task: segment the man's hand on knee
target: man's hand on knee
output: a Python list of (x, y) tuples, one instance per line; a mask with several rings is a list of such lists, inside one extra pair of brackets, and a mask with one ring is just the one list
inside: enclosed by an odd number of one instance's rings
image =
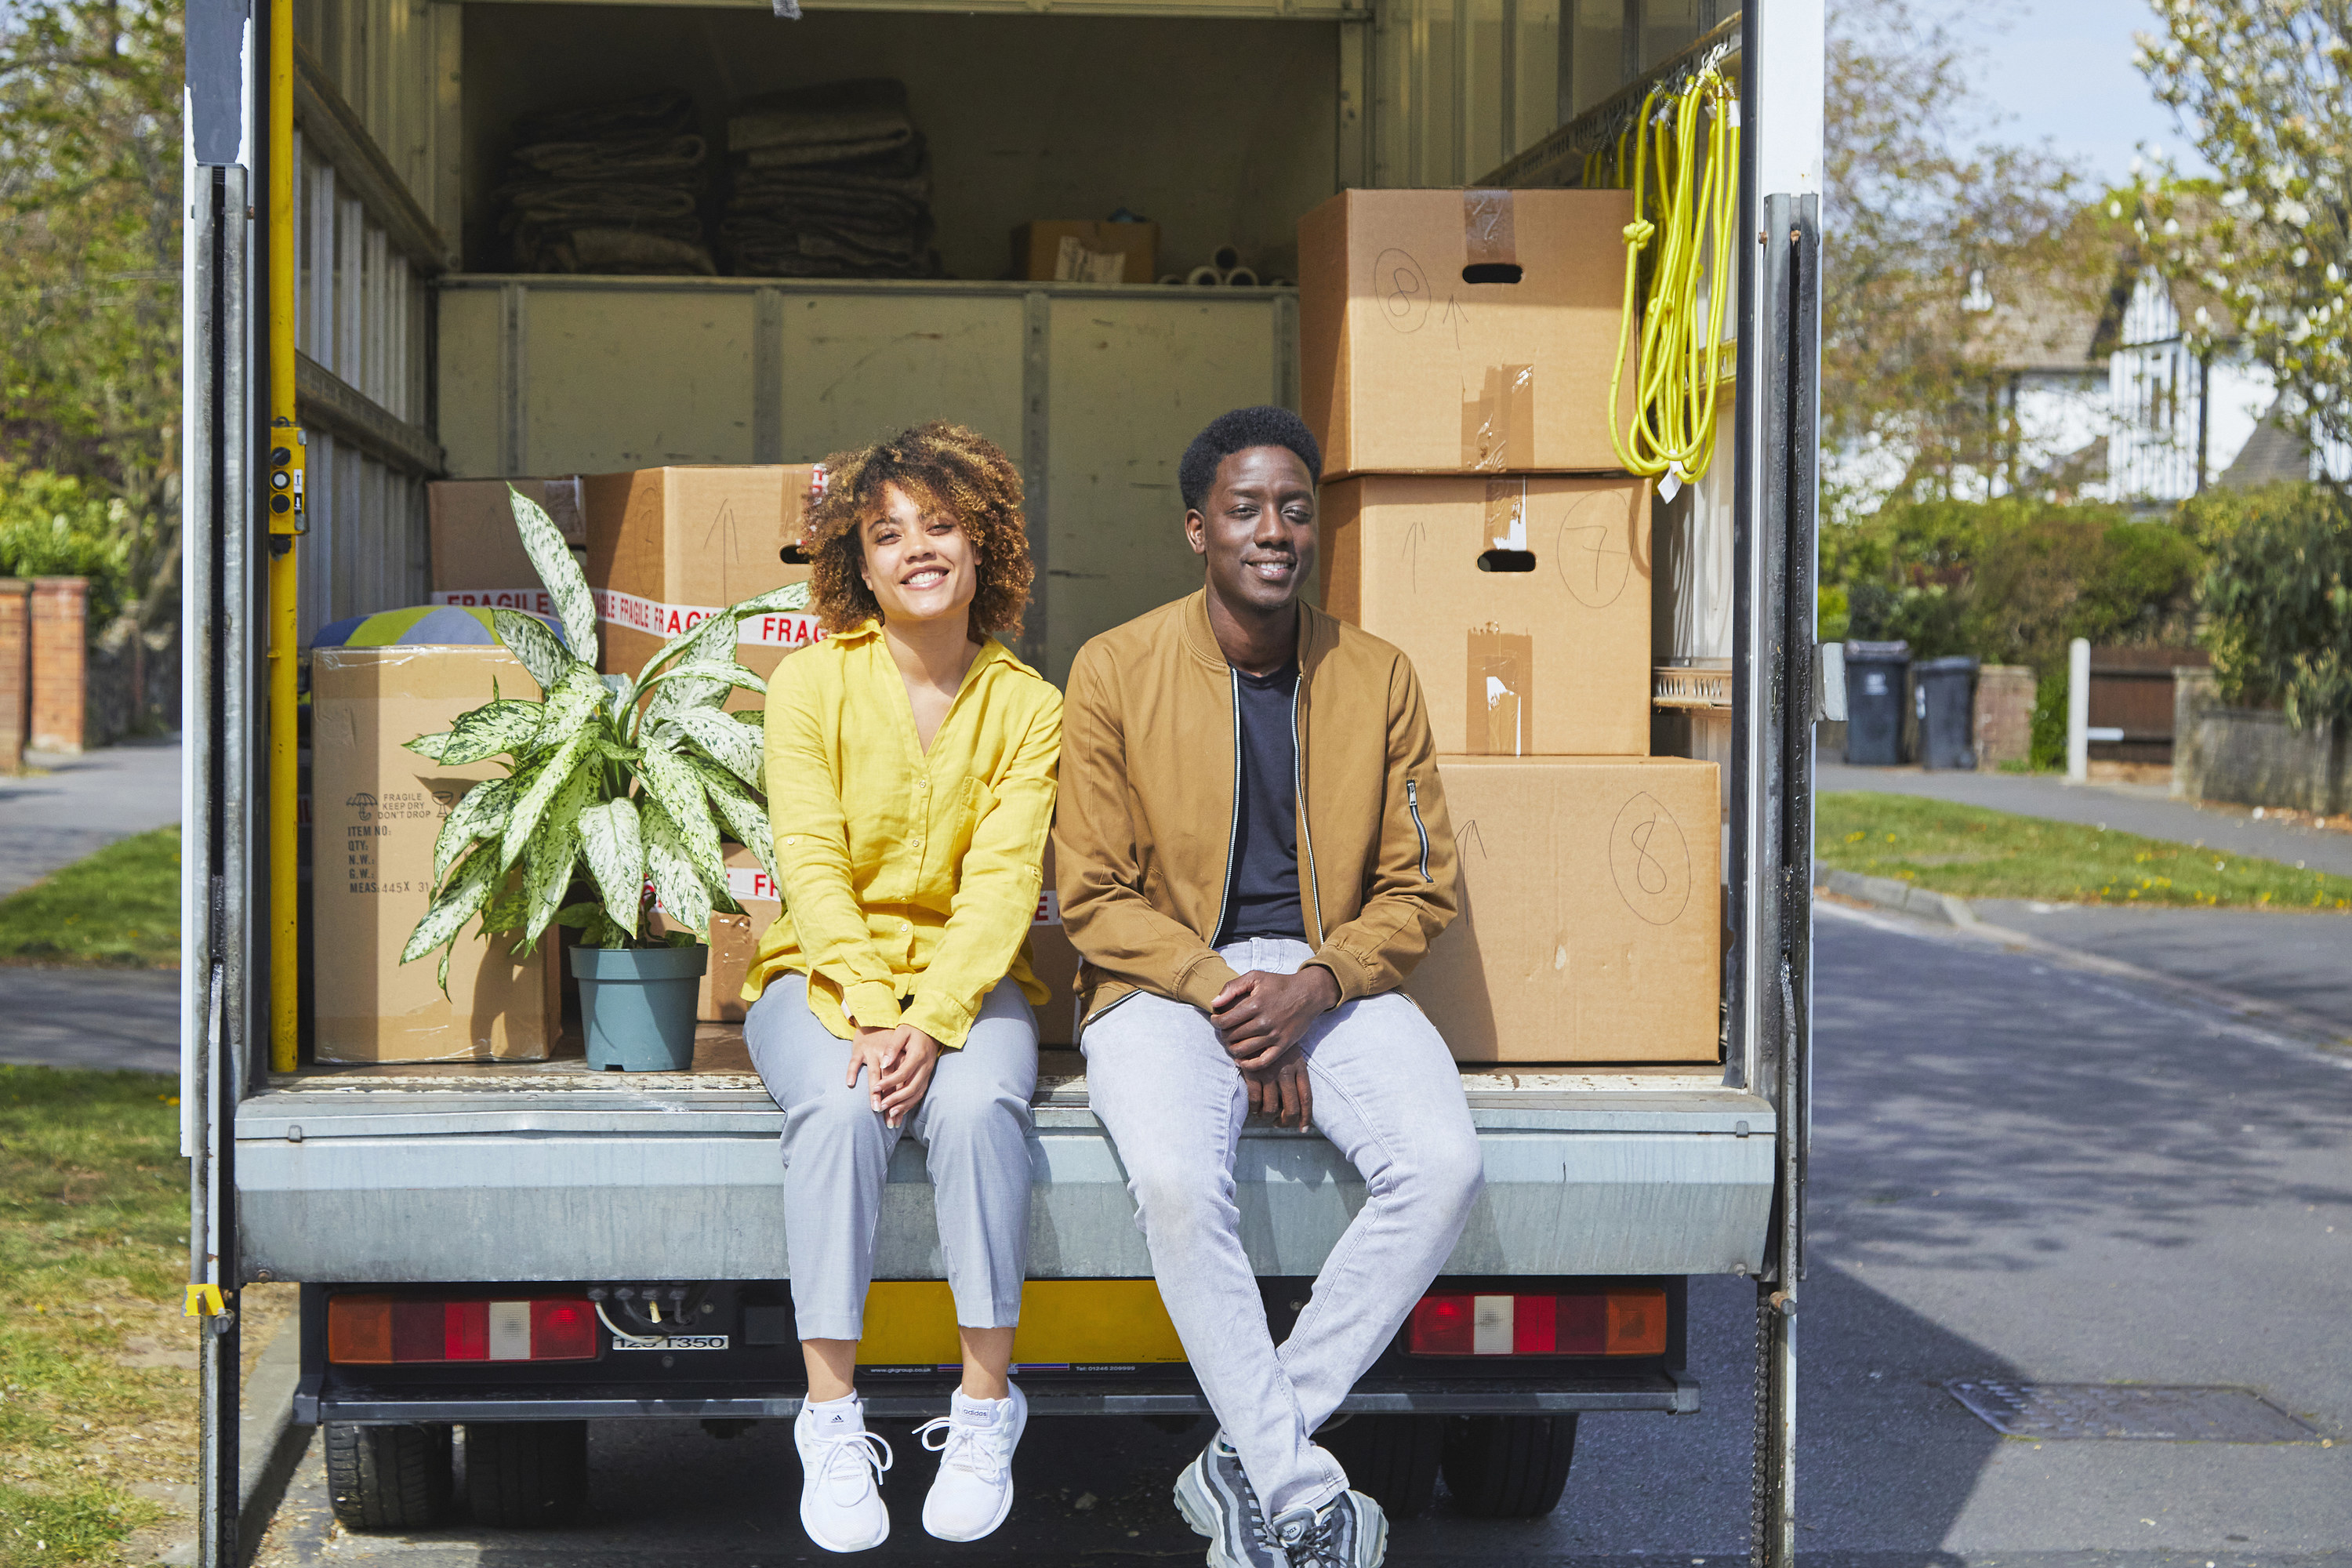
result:
[(1309, 1076), (1304, 1056), (1296, 1049), (1289, 1049), (1270, 1067), (1243, 1073), (1249, 1096), (1249, 1112), (1273, 1114), (1279, 1126), (1305, 1128), (1311, 1124), (1312, 1110)]
[(1229, 983), (1212, 1002), (1208, 1016), (1229, 1056), (1246, 1072), (1265, 1070), (1298, 1044), (1316, 1017), (1337, 1005), (1339, 998), (1339, 984), (1329, 971), (1318, 965), (1309, 965), (1288, 976), (1251, 970)]

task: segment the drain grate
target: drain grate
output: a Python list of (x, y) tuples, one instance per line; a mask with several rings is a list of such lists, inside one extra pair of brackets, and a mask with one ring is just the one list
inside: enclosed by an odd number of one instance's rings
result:
[(2240, 1388), (2065, 1384), (2019, 1384), (1969, 1380), (1948, 1382), (1944, 1386), (1963, 1405), (2003, 1435), (2039, 1439), (2110, 1439), (2263, 1444), (2311, 1441), (2318, 1434), (2248, 1390)]

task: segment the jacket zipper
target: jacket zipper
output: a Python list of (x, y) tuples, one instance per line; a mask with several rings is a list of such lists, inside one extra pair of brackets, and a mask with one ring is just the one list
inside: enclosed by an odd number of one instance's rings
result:
[(1420, 872), (1424, 882), (1429, 881), (1429, 837), (1418, 806), (1417, 782), (1408, 777), (1405, 784), (1409, 812), (1414, 824), (1421, 846)]
[(1232, 712), (1234, 759), (1227, 860), (1223, 879), (1218, 915), (1212, 928), (1211, 941), (1223, 934), (1230, 897), (1232, 877), (1237, 851), (1242, 780), (1242, 723), (1239, 707), (1238, 678), (1229, 665), (1228, 677)]
[(1319, 907), (1319, 886), (1316, 877), (1304, 778), (1305, 749), (1297, 721), (1298, 701), (1305, 678), (1303, 667), (1294, 686), (1291, 715), (1294, 742), (1294, 790), (1306, 879), (1304, 895), (1315, 917), (1315, 945), (1318, 948), (1325, 942)]

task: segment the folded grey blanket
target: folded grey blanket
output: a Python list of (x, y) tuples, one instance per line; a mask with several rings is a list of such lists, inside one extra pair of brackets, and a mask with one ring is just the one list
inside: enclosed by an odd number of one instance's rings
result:
[(503, 208), (517, 216), (544, 223), (562, 221), (625, 223), (635, 221), (692, 218), (698, 208), (694, 191), (667, 185), (616, 183), (551, 182), (507, 185), (496, 193)]
[(595, 101), (532, 112), (519, 118), (513, 125), (513, 140), (519, 145), (564, 142), (590, 142), (654, 133), (671, 135), (691, 132), (694, 110), (691, 97), (682, 89), (667, 89), (620, 101)]
[(888, 79), (862, 79), (764, 95), (743, 105), (728, 120), (727, 144), (730, 151), (789, 150), (824, 162), (881, 155), (910, 143), (916, 136), (903, 83)]
[(549, 142), (517, 147), (512, 156), (517, 179), (613, 180), (640, 183), (692, 184), (701, 181), (708, 146), (699, 136), (655, 132), (598, 141)]

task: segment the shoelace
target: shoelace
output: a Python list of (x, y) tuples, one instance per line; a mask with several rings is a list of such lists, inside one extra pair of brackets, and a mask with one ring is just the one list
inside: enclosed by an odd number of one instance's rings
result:
[[(935, 1418), (916, 1430), (924, 1449), (941, 1454), (941, 1468), (956, 1466), (971, 1471), (988, 1484), (1000, 1485), (1004, 1480), (1009, 1456), (993, 1452), (993, 1445), (984, 1444), (981, 1439), (994, 1436), (998, 1427), (957, 1426), (950, 1416)], [(934, 1431), (940, 1435), (937, 1444), (930, 1440)], [(982, 1455), (988, 1456), (987, 1462), (979, 1462)]]
[(839, 1475), (845, 1479), (860, 1467), (869, 1472), (872, 1484), (878, 1489), (881, 1475), (892, 1468), (896, 1458), (887, 1441), (873, 1432), (864, 1431), (819, 1437), (814, 1440), (826, 1450), (819, 1468), (820, 1482), (828, 1482)]
[(1284, 1533), (1279, 1544), (1288, 1556), (1294, 1568), (1348, 1568), (1349, 1555), (1337, 1540), (1342, 1525), (1341, 1514), (1345, 1506), (1344, 1500), (1328, 1505), (1323, 1511)]

